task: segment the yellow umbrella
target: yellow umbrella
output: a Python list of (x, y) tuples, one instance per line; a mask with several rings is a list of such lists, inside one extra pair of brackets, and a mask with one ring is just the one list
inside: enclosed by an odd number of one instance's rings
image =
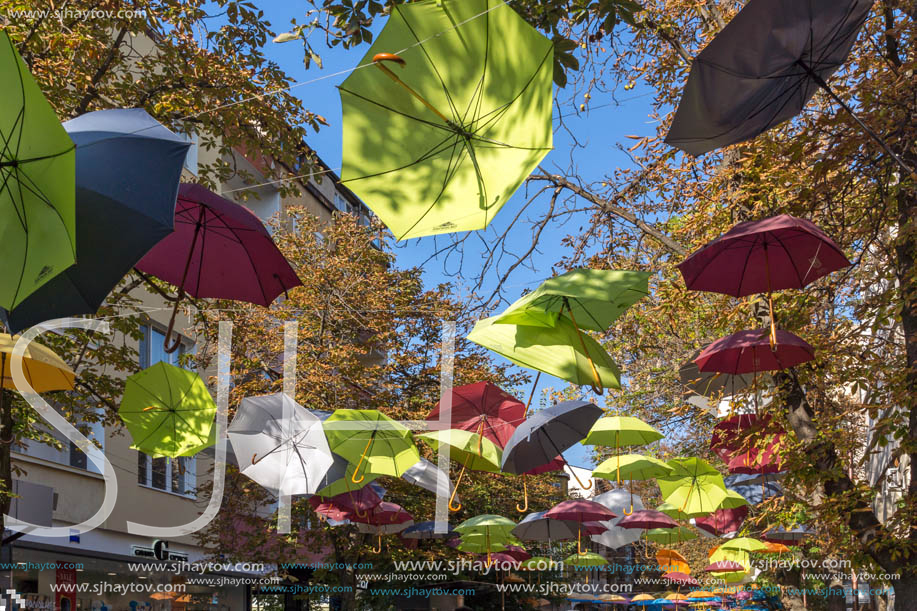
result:
[(705, 598), (712, 598), (717, 596), (712, 592), (704, 590), (696, 590), (687, 594), (688, 599)]
[[(23, 354), (23, 371), (28, 382), (36, 392), (46, 392), (73, 389), (75, 374), (65, 362), (55, 353), (50, 349), (32, 340)], [(15, 390), (10, 367), (13, 349), (19, 338), (6, 334), (0, 334), (0, 364), (2, 364), (2, 389)]]

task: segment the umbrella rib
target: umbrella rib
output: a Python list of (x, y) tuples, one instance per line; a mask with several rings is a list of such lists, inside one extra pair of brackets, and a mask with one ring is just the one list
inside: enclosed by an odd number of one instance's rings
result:
[(786, 253), (790, 259), (793, 270), (801, 287), (805, 286), (804, 280), (801, 276), (795, 262), (792, 257), (790, 251), (784, 241), (775, 234), (773, 236), (774, 239)]
[(447, 125), (438, 123), (427, 120), (396, 109), (380, 102), (367, 97), (348, 89), (339, 86), (339, 90), (378, 107), (393, 113), (415, 121), (433, 128), (452, 134), (456, 132)]
[(485, 34), (484, 57), (480, 79), (470, 97), (468, 106), (462, 117), (462, 122), (464, 125), (469, 112), (472, 112), (472, 106), (475, 106), (474, 113), (474, 118), (471, 123), (472, 125), (477, 117), (483, 103), (483, 87), (486, 76), (490, 51), (490, 0), (485, 0), (485, 6), (486, 10), (484, 15), (485, 19)]
[(351, 182), (381, 176), (400, 171), (413, 166), (426, 160), (439, 155), (450, 148), (455, 149), (457, 142), (449, 144), (449, 140), (457, 140), (458, 136), (455, 134), (451, 134), (438, 143), (431, 149), (415, 160), (411, 162), (401, 166), (379, 172), (349, 179), (340, 182)]
[[(235, 228), (231, 226), (217, 211), (212, 210), (215, 220), (220, 222), (229, 231), (239, 244), (246, 256), (257, 281), (264, 301), (269, 303), (265, 287), (261, 280), (261, 276), (248, 248), (242, 238), (236, 232)], [(203, 250), (203, 242), (202, 247)]]
[[(439, 192), (424, 212), (402, 235), (406, 234), (414, 229), (438, 203), (440, 199), (445, 192), (448, 185), (457, 172), (463, 160), (463, 155), (458, 155), (458, 161), (453, 164), (456, 158), (456, 151), (460, 142), (458, 135), (452, 146), (450, 157), (443, 179), (443, 183)], [(468, 150), (463, 145), (462, 150)]]

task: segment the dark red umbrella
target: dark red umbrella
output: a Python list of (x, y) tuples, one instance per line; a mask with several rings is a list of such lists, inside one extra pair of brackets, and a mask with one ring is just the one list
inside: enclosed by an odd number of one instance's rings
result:
[(810, 283), (836, 270), (849, 266), (850, 262), (838, 246), (819, 228), (810, 221), (783, 214), (762, 220), (740, 223), (724, 234), (693, 253), (678, 266), (689, 289), (721, 293), (738, 297), (767, 292), (771, 311), (772, 341), (775, 332), (771, 292), (787, 289), (801, 289)]
[(584, 522), (581, 527), (583, 533), (590, 536), (595, 535), (599, 535), (607, 531), (608, 527), (604, 523), (597, 521), (590, 521), (588, 522)]
[(604, 506), (596, 502), (580, 499), (574, 499), (561, 502), (546, 512), (543, 517), (551, 519), (575, 522), (579, 524), (577, 541), (578, 547), (578, 553), (584, 553), (581, 548), (582, 524), (586, 522), (606, 521), (614, 519), (618, 516)]
[(414, 520), (413, 516), (398, 504), (382, 501), (367, 511), (364, 517), (356, 515), (349, 518), (352, 522), (367, 524), (375, 526), (385, 526), (393, 524), (400, 524)]
[(749, 511), (747, 504), (736, 508), (719, 509), (711, 514), (703, 517), (695, 518), (695, 526), (716, 536), (720, 536), (728, 533), (737, 532), (748, 515)]
[(344, 493), (331, 497), (314, 496), (309, 499), (309, 503), (317, 513), (331, 519), (338, 520), (351, 519), (352, 516), (366, 516), (368, 511), (379, 505), (382, 501), (382, 497), (378, 494), (373, 485), (369, 485), (362, 488)]
[(784, 468), (781, 453), (783, 434), (776, 434), (763, 449), (753, 448), (735, 455), (728, 461), (727, 466), (730, 472), (734, 474), (772, 474), (781, 472)]
[(771, 421), (769, 414), (759, 417), (754, 414), (740, 414), (723, 419), (714, 426), (709, 447), (717, 456), (725, 462), (729, 462), (733, 457), (743, 449), (743, 439), (751, 435), (753, 430), (761, 431), (769, 428)]
[(533, 557), (524, 548), (514, 545), (509, 545), (504, 551), (500, 553), (510, 557), (518, 562), (523, 562)]
[(708, 345), (694, 361), (702, 371), (736, 374), (753, 373), (786, 369), (814, 359), (814, 348), (797, 336), (785, 330), (777, 330), (775, 345), (770, 345), (767, 330), (744, 330), (719, 339)]
[(681, 585), (700, 586), (698, 580), (682, 572), (674, 571), (672, 572), (664, 573), (661, 578), (673, 584)]
[(640, 529), (647, 530), (657, 528), (674, 528), (679, 526), (677, 521), (662, 512), (653, 510), (640, 510), (622, 518), (616, 523), (617, 526), (628, 529)]
[[(480, 434), (496, 444), (502, 449), (517, 427), (524, 419), (525, 405), (518, 400), (495, 385), (488, 382), (478, 382), (453, 388), (451, 396), (452, 403), (450, 413), (446, 415), (451, 427)], [(427, 421), (438, 421), (441, 415), (439, 402), (427, 417)]]
[(566, 463), (560, 455), (550, 462), (523, 473), (523, 475), (536, 475), (544, 473), (562, 471)]
[(744, 566), (738, 562), (726, 560), (720, 560), (722, 561), (715, 562), (705, 567), (703, 571), (711, 573), (726, 573), (742, 571), (746, 570)]
[(219, 196), (200, 185), (181, 184), (175, 209), (174, 230), (145, 255), (135, 266), (141, 272), (153, 275), (178, 287), (178, 296), (165, 338), (166, 351), (174, 351), (179, 345), (178, 340), (169, 345), (179, 303), (185, 294), (198, 298), (216, 298), (237, 300), (268, 306), (281, 294), (302, 284), (295, 272), (274, 243), (263, 223), (247, 208)]

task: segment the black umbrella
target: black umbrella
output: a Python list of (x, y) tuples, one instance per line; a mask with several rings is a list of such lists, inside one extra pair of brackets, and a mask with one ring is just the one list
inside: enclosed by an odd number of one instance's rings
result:
[(701, 372), (694, 361), (699, 355), (701, 351), (697, 351), (688, 362), (684, 363), (679, 369), (679, 380), (684, 387), (692, 393), (706, 397), (732, 396), (754, 384), (753, 375), (747, 374), (727, 374), (715, 372)]
[(725, 146), (748, 140), (797, 115), (819, 88), (824, 90), (853, 117), (862, 128), (909, 174), (914, 173), (873, 130), (866, 126), (825, 82), (845, 61), (873, 4), (873, 0), (750, 0), (745, 6), (717, 36), (695, 57), (683, 95), (665, 142), (695, 156)]
[(2, 311), (2, 316), (13, 333), (48, 319), (95, 313), (106, 297), (142, 256), (173, 230), (175, 204), (184, 160), (190, 144), (160, 124), (142, 109), (115, 109), (89, 113), (63, 123), (64, 128), (76, 144), (76, 263), (37, 290), (10, 312)]
[[(504, 447), (501, 470), (508, 473), (523, 474), (551, 462), (560, 455), (562, 459), (562, 452), (585, 438), (595, 422), (602, 416), (603, 410), (592, 403), (579, 400), (563, 402), (534, 413), (519, 425)], [(579, 479), (571, 469), (574, 476), (584, 489), (589, 489)]]

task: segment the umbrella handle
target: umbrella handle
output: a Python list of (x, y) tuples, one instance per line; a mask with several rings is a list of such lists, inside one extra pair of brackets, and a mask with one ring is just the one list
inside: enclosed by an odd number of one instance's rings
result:
[(535, 378), (529, 398), (526, 404), (523, 417), (526, 417), (530, 406), (537, 388), (541, 373), (542, 372), (538, 371)]
[(357, 484), (361, 483), (365, 478), (365, 474), (358, 479), (355, 478), (363, 462), (373, 440), (373, 436), (371, 436), (367, 443), (355, 468), (351, 476), (351, 482)]
[(523, 473), (522, 478), (524, 497), (524, 505), (520, 507), (520, 506), (517, 502), (516, 507), (517, 512), (521, 513), (525, 513), (528, 509), (528, 499), (527, 490), (526, 475)]
[(578, 525), (577, 542), (577, 551), (578, 555), (585, 555), (586, 551), (582, 550), (581, 543), (581, 529)]
[[(589, 490), (593, 488), (593, 483), (591, 479), (590, 480), (588, 486), (584, 484), (579, 478), (575, 471), (574, 471), (572, 466), (570, 470), (577, 482), (583, 490)], [(568, 464), (569, 467), (569, 463)]]
[(623, 509), (623, 512), (625, 516), (629, 516), (633, 514), (634, 512), (633, 495), (632, 484), (631, 482), (630, 491), (630, 510)]
[(396, 54), (388, 53), (380, 53), (373, 56), (373, 64), (376, 66), (391, 79), (398, 84), (446, 123), (452, 125), (451, 121), (415, 90), (404, 82), (393, 72), (381, 62), (390, 61), (398, 64), (403, 68), (406, 64), (405, 60)]
[(377, 554), (381, 553), (382, 549), (382, 541), (381, 534), (382, 533), (378, 534), (378, 547), (373, 546), (375, 547), (372, 548), (372, 552)]
[(565, 297), (564, 304), (566, 307), (575, 328), (583, 350), (590, 365), (594, 379), (594, 383), (590, 383), (591, 388), (596, 394), (601, 395), (603, 394), (602, 382), (600, 376), (593, 360), (589, 353), (583, 336), (576, 322), (572, 308), (569, 304), (569, 302)]
[(200, 206), (198, 218), (189, 250), (180, 285), (179, 285), (176, 299), (164, 339), (163, 348), (165, 352), (170, 354), (176, 351), (181, 344), (180, 337), (176, 335), (174, 342), (170, 345), (169, 343), (173, 333), (175, 321), (180, 303), (185, 293), (185, 285), (190, 268), (198, 238), (204, 225), (205, 215), (205, 206)]
[(179, 334), (173, 334), (176, 317), (183, 293), (183, 291), (179, 291), (179, 299), (175, 302), (165, 335), (163, 345), (164, 352), (170, 354), (175, 352), (181, 345), (181, 338)]
[[(454, 485), (453, 490), (448, 503), (448, 507), (450, 511), (455, 512), (459, 511), (462, 507), (462, 504), (453, 505), (454, 500), (461, 481), (465, 473), (467, 466), (468, 459), (466, 460)], [(469, 457), (470, 460), (470, 454)]]
[(263, 458), (258, 458), (256, 461), (257, 453), (253, 453), (251, 460), (251, 464), (254, 465), (258, 464)]

